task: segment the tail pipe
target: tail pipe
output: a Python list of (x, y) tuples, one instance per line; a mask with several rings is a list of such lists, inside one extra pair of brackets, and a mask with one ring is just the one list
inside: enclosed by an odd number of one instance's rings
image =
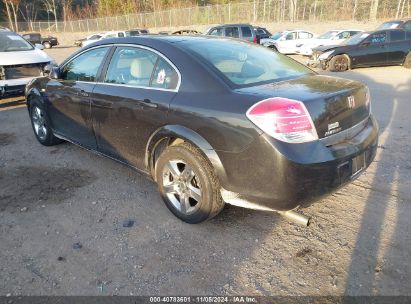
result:
[(277, 211), (277, 213), (278, 213), (286, 218), (291, 221), (303, 226), (308, 227), (310, 224), (310, 218), (306, 216), (296, 212), (292, 210), (288, 211)]

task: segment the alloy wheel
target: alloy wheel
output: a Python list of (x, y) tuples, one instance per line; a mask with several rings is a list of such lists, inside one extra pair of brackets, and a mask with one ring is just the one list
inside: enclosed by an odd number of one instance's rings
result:
[(334, 65), (335, 70), (340, 71), (346, 71), (348, 68), (348, 64), (347, 59), (342, 57), (335, 60)]
[(39, 107), (35, 106), (34, 106), (32, 110), (32, 120), (35, 132), (39, 139), (43, 141), (46, 139), (47, 135), (47, 127), (44, 113)]
[(181, 160), (169, 160), (163, 170), (163, 188), (167, 197), (174, 207), (180, 212), (186, 215), (194, 213), (201, 206), (202, 190), (198, 178), (192, 168), (185, 162)]

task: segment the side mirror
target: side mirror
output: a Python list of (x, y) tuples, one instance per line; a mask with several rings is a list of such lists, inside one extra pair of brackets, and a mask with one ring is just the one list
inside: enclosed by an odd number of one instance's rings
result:
[(35, 48), (40, 50), (44, 50), (44, 46), (41, 44), (37, 44), (36, 42), (35, 47)]
[(55, 66), (53, 66), (50, 71), (49, 73), (49, 77), (52, 79), (59, 79), (60, 77), (60, 71), (59, 67)]

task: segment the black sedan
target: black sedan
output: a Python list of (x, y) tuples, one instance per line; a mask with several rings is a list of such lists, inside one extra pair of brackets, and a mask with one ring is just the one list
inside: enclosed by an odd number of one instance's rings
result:
[(199, 36), (147, 36), (103, 40), (78, 51), (58, 67), (50, 68), (50, 76), (35, 79), (26, 89), (27, 104), (35, 136), (41, 144), (49, 146), (68, 141), (131, 166), (151, 176), (158, 184), (160, 192), (168, 208), (183, 221), (197, 223), (213, 217), (223, 209), (224, 203), (265, 210), (287, 211), (313, 201), (358, 177), (371, 163), (375, 155), (378, 138), (378, 126), (370, 110), (370, 96), (367, 86), (357, 82), (318, 75), (292, 59), (263, 47), (243, 41)]
[(307, 64), (311, 66), (316, 66), (320, 65), (322, 69), (333, 71), (344, 71), (351, 68), (377, 66), (402, 65), (406, 68), (411, 68), (411, 31), (407, 31), (400, 29), (394, 29), (392, 30), (383, 30), (372, 32), (368, 32), (360, 33), (354, 36), (342, 45), (324, 46), (314, 48), (312, 57)]

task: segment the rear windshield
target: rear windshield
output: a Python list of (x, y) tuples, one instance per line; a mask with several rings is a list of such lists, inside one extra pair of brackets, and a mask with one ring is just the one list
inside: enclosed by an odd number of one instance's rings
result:
[(318, 39), (329, 39), (333, 38), (337, 33), (338, 35), (338, 31), (329, 31), (319, 36)]
[(398, 28), (399, 24), (400, 26), (402, 22), (400, 21), (394, 21), (390, 22), (386, 22), (380, 25), (377, 29), (377, 30), (388, 29), (393, 29)]
[(193, 41), (188, 40), (178, 42), (202, 61), (209, 65), (219, 74), (233, 84), (240, 87), (273, 82), (300, 77), (309, 74), (313, 73), (310, 69), (290, 58), (286, 56), (262, 46), (245, 42), (222, 39), (206, 39)]
[(6, 52), (25, 51), (32, 50), (33, 46), (28, 42), (20, 36), (15, 34), (11, 32), (0, 32), (0, 52)]

